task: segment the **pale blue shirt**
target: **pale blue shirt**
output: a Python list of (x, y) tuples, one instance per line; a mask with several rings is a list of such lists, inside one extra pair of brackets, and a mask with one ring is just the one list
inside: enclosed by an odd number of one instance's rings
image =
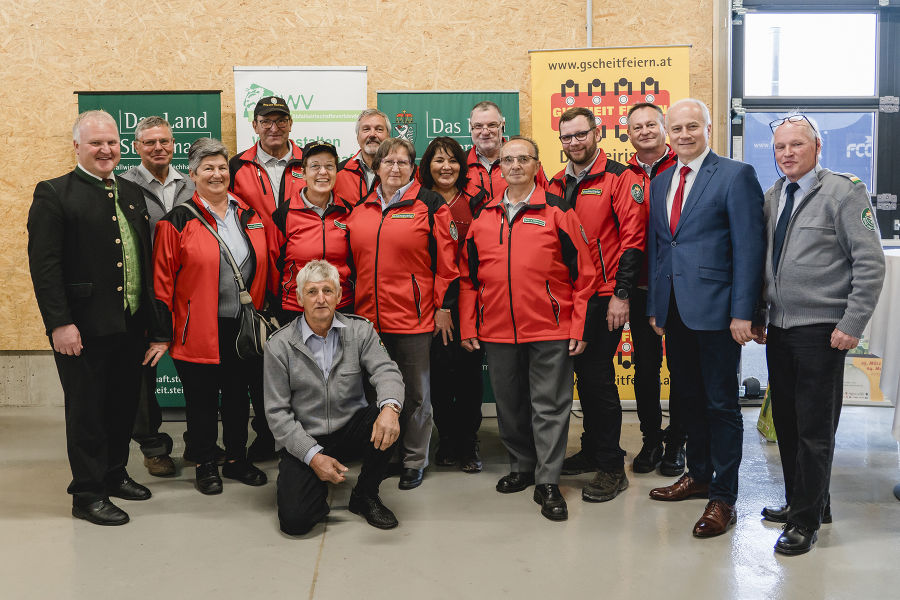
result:
[(508, 221), (511, 223), (515, 216), (522, 208), (528, 204), (536, 189), (536, 185), (534, 185), (528, 195), (520, 202), (514, 204), (509, 201), (508, 196), (508, 188), (504, 192), (502, 201), (508, 217)]
[(182, 175), (175, 169), (169, 166), (167, 175), (164, 182), (161, 183), (142, 163), (138, 165), (137, 171), (142, 175), (147, 186), (160, 200), (163, 204), (166, 211), (170, 211), (173, 207), (176, 191), (178, 181), (183, 179)]
[(288, 145), (288, 150), (286, 154), (280, 158), (275, 157), (269, 154), (262, 149), (261, 144), (257, 143), (257, 159), (259, 163), (263, 165), (269, 177), (271, 185), (273, 189), (273, 196), (277, 205), (279, 196), (282, 177), (288, 162), (292, 156), (291, 147), (290, 142)]
[(377, 196), (381, 204), (383, 210), (400, 201), (400, 200), (414, 182), (412, 179), (411, 181), (396, 191), (390, 199), (386, 201), (383, 195), (382, 185), (379, 185), (376, 189)]
[[(332, 323), (325, 337), (317, 335), (307, 323), (304, 315), (298, 322), (301, 339), (310, 351), (315, 362), (322, 372), (326, 383), (332, 368), (334, 357), (338, 350), (342, 348), (340, 332), (335, 330), (347, 327), (337, 319), (332, 319)], [(316, 444), (306, 454), (302, 459), (308, 466), (314, 456), (323, 450), (322, 445)], [(395, 399), (389, 398), (376, 402), (380, 410), (385, 404), (390, 403), (396, 405), (399, 409), (400, 403)]]
[[(821, 166), (817, 163), (814, 168), (798, 179), (796, 183), (798, 184), (799, 188), (794, 194), (794, 201), (791, 216), (796, 211), (804, 197), (818, 181), (817, 173), (821, 170)], [(776, 218), (776, 224), (784, 208), (786, 200), (787, 189), (789, 182), (786, 177), (780, 194)]]

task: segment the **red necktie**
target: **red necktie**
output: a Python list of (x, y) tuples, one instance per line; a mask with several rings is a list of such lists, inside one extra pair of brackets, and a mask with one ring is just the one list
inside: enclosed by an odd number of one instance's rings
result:
[(686, 165), (680, 169), (680, 177), (673, 201), (670, 219), (670, 232), (674, 235), (677, 225), (681, 215), (683, 203), (683, 197), (686, 175), (692, 170)]

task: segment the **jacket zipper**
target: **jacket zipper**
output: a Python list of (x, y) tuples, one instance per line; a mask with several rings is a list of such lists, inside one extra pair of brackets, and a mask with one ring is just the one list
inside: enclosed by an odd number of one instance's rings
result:
[(597, 243), (599, 256), (600, 258), (602, 274), (604, 283), (608, 282), (607, 275), (604, 258), (603, 259), (602, 248), (599, 237), (596, 239)]
[(560, 324), (559, 319), (560, 307), (558, 302), (553, 296), (551, 292), (549, 280), (546, 280), (546, 289), (550, 302), (551, 309), (555, 318), (557, 327)]
[[(522, 209), (509, 222), (507, 241), (507, 248), (508, 252), (507, 261), (508, 292), (511, 318), (514, 336), (514, 343), (518, 343), (517, 338), (517, 329), (514, 316), (511, 273), (511, 237), (513, 222), (516, 216), (522, 212)], [(501, 227), (502, 225), (502, 221), (506, 214), (504, 207), (501, 205)]]
[(190, 317), (191, 303), (190, 299), (188, 299), (187, 304), (187, 313), (185, 323), (183, 329), (181, 344), (184, 346), (186, 342), (186, 338), (188, 325)]
[(411, 273), (411, 281), (413, 289), (413, 297), (416, 308), (417, 316), (419, 322), (421, 322), (421, 315), (422, 317), (420, 302), (421, 304), (421, 292), (414, 274)]
[(378, 296), (378, 265), (380, 253), (380, 235), (386, 213), (383, 209), (376, 237), (376, 243), (374, 277), (374, 294), (376, 314), (376, 322), (378, 331), (381, 332), (380, 315)]

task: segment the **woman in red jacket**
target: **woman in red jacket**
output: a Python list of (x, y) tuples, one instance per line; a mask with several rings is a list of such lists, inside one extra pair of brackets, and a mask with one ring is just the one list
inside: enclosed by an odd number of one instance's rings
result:
[(266, 484), (266, 475), (246, 459), (247, 423), (249, 414), (248, 395), (258, 396), (262, 410), (262, 358), (242, 360), (236, 355), (235, 348), (240, 304), (233, 270), (218, 241), (187, 207), (192, 206), (221, 236), (240, 269), (255, 306), (261, 308), (264, 297), (267, 268), (265, 231), (258, 215), (243, 202), (228, 193), (229, 175), (227, 149), (220, 141), (201, 137), (191, 147), (189, 153), (190, 176), (196, 186), (196, 192), (190, 201), (173, 209), (157, 224), (154, 245), (154, 287), (159, 311), (171, 319), (172, 340), (169, 350), (183, 385), (187, 425), (185, 453), (196, 461), (197, 488), (204, 494), (221, 494), (222, 484), (215, 461), (219, 399), (221, 392), (221, 412), (226, 460), (222, 470), (224, 476), (254, 486)]
[(352, 259), (356, 274), (355, 304), (357, 313), (372, 321), (391, 357), (399, 365), (405, 385), (405, 399), (401, 419), (400, 457), (403, 465), (399, 489), (413, 489), (422, 483), (432, 428), (429, 356), (432, 335), (436, 332), (447, 334), (453, 329), (449, 310), (456, 304), (459, 283), (456, 255), (458, 233), (446, 203), (436, 194), (412, 179), (415, 157), (414, 145), (404, 139), (390, 138), (381, 144), (372, 162), (381, 184), (353, 209), (347, 220)]
[(279, 206), (272, 215), (275, 229), (269, 236), (269, 291), (273, 298), (270, 307), (283, 325), (287, 323), (303, 312), (296, 295), (296, 275), (311, 260), (322, 259), (337, 267), (341, 282), (341, 301), (337, 308), (344, 313), (353, 313), (354, 295), (348, 263), (349, 253), (346, 219), (352, 208), (350, 204), (333, 193), (336, 180), (338, 154), (334, 145), (321, 141), (312, 141), (303, 148), (301, 165), (306, 186)]
[[(466, 473), (479, 473), (483, 466), (479, 453), (477, 433), (480, 426), (483, 389), (482, 365), (484, 354), (482, 350), (467, 352), (460, 347), (458, 307), (451, 308), (452, 330), (446, 333), (436, 331), (431, 346), (431, 398), (435, 422), (440, 439), (434, 460), (438, 466), (457, 466)], [(451, 137), (442, 136), (434, 139), (424, 151), (419, 170), (422, 186), (439, 194), (449, 208), (458, 233), (459, 246), (464, 242), (473, 218), (487, 195), (482, 191), (472, 198), (465, 190), (467, 179), (466, 155), (459, 143)]]

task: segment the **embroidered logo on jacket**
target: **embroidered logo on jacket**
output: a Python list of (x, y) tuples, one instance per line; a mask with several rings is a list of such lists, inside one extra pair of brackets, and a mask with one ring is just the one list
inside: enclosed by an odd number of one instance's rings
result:
[(639, 184), (633, 184), (631, 188), (631, 195), (635, 202), (639, 204), (643, 203), (644, 199), (644, 195), (643, 190)]
[(547, 225), (545, 221), (540, 219), (530, 217), (526, 217), (522, 219), (523, 223), (526, 223), (538, 225), (543, 226)]
[(596, 189), (592, 188), (588, 188), (583, 190), (582, 190), (581, 194), (584, 195), (603, 195), (603, 191), (601, 187)]
[(335, 227), (340, 228), (343, 230), (346, 230), (347, 228), (348, 227), (344, 224), (336, 220), (333, 221)]
[(415, 218), (415, 213), (396, 213), (391, 215), (392, 220), (393, 219), (411, 219)]
[(861, 216), (861, 221), (864, 227), (874, 232), (876, 228), (875, 220), (871, 208), (867, 207), (862, 210)]
[(247, 225), (247, 229), (261, 229), (265, 226), (261, 223), (248, 223)]

